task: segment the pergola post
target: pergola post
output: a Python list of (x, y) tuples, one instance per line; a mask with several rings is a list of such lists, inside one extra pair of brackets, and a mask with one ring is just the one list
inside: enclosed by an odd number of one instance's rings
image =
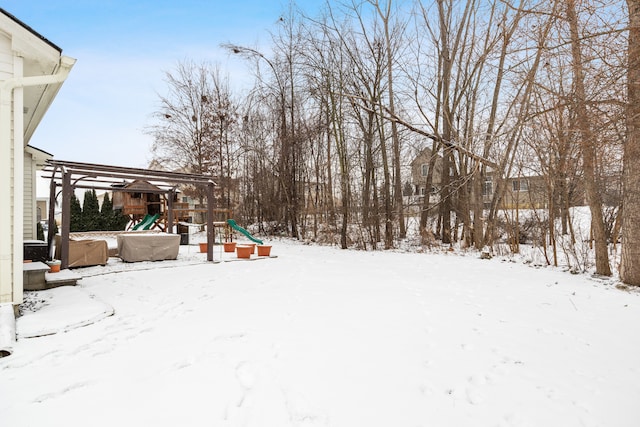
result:
[(213, 261), (213, 245), (215, 241), (215, 237), (213, 224), (214, 208), (214, 183), (210, 181), (207, 185), (207, 261)]
[(62, 212), (61, 235), (61, 245), (60, 249), (61, 269), (65, 269), (68, 268), (69, 262), (69, 246), (70, 224), (70, 205), (73, 188), (71, 184), (71, 173), (65, 168), (63, 168), (62, 183)]
[(167, 231), (165, 232), (172, 234), (173, 232), (174, 217), (173, 210), (173, 206), (175, 194), (175, 189), (172, 188), (168, 191), (167, 196), (167, 220), (168, 224), (167, 225)]
[(53, 243), (55, 236), (55, 213), (56, 195), (57, 185), (54, 178), (52, 176), (50, 184), (49, 204), (48, 219), (47, 244), (47, 259), (50, 256)]

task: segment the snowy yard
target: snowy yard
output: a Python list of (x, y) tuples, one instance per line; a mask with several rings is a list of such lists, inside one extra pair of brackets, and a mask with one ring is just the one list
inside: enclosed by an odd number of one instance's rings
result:
[[(640, 293), (619, 290), (610, 282), (499, 259), (481, 260), (475, 255), (343, 251), (333, 248), (274, 241), (273, 258), (249, 262), (204, 263), (205, 255), (191, 250), (179, 260), (126, 265), (132, 270), (84, 277), (77, 289), (114, 308), (114, 314), (91, 325), (48, 336), (18, 340), (12, 356), (0, 359), (0, 426), (324, 426), (349, 427), (460, 426), (576, 426), (637, 427), (640, 423)], [(53, 290), (43, 311), (66, 304), (64, 291)], [(17, 329), (36, 317), (37, 310), (18, 319)], [(87, 275), (110, 270), (109, 266), (81, 270)]]

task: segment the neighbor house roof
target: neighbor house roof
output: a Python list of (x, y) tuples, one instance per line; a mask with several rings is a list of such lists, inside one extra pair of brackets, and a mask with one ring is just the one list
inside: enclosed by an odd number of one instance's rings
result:
[(48, 160), (53, 158), (53, 154), (47, 152), (34, 146), (28, 145), (26, 146), (25, 151), (31, 154), (36, 161), (39, 166), (42, 166)]

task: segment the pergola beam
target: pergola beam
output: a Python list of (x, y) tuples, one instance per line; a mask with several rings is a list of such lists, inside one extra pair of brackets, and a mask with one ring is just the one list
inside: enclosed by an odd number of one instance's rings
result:
[(47, 161), (47, 165), (54, 166), (63, 166), (77, 174), (97, 174), (101, 176), (124, 177), (130, 179), (136, 179), (153, 180), (153, 178), (162, 181), (168, 181), (175, 182), (180, 181), (185, 182), (194, 181), (204, 183), (214, 178), (205, 175), (155, 170), (105, 165), (55, 160), (52, 159)]

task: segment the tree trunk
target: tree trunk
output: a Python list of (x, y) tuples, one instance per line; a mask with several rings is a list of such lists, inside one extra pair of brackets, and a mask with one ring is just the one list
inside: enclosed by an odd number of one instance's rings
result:
[[(399, 225), (399, 238), (406, 238), (406, 229), (404, 219), (403, 205), (402, 186), (400, 150), (400, 143), (396, 121), (391, 121), (391, 131), (393, 158), (393, 166), (394, 176), (393, 189), (394, 207), (397, 212), (397, 217)], [(395, 108), (393, 82), (393, 57), (392, 40), (389, 28), (389, 24), (391, 13), (391, 0), (388, 0), (384, 12), (378, 2), (374, 3), (377, 11), (383, 22), (384, 28), (385, 39), (387, 82), (389, 109), (391, 116), (395, 117)]]
[(620, 277), (623, 282), (640, 287), (640, 239), (637, 234), (640, 229), (640, 0), (627, 0), (629, 15), (628, 75), (627, 138), (624, 149), (623, 188), (622, 239)]
[(431, 153), (430, 159), (429, 159), (427, 175), (425, 183), (425, 191), (422, 208), (421, 207), (420, 225), (419, 229), (422, 234), (427, 227), (429, 212), (431, 208), (430, 201), (431, 189), (433, 185), (433, 176), (438, 152), (440, 145), (435, 139), (432, 144)]
[(442, 243), (447, 244), (452, 243), (451, 236), (451, 195), (450, 180), (453, 150), (449, 145), (452, 136), (453, 114), (451, 110), (450, 95), (450, 87), (452, 68), (452, 60), (449, 45), (448, 23), (446, 19), (446, 14), (441, 0), (438, 4), (440, 24), (441, 47), (440, 60), (442, 63), (442, 105), (443, 127), (442, 137), (444, 141), (443, 150), (443, 165), (441, 179), (441, 205), (442, 228), (441, 233)]
[(379, 116), (376, 122), (380, 143), (380, 150), (382, 158), (383, 180), (383, 194), (384, 202), (385, 222), (384, 231), (385, 229), (384, 248), (389, 249), (393, 248), (393, 206), (391, 197), (391, 179), (390, 174), (387, 148), (386, 143), (386, 136), (384, 130), (384, 107), (379, 104)]
[[(375, 174), (373, 156), (373, 126), (374, 116), (373, 112), (366, 113), (367, 123), (361, 123), (361, 128), (363, 132), (364, 154), (364, 180), (362, 192), (362, 212), (363, 224), (367, 231), (372, 248), (376, 250), (379, 233), (375, 232), (373, 227), (377, 227), (377, 222), (373, 221), (373, 216), (371, 212), (372, 206), (372, 190), (375, 186)], [(377, 196), (374, 191), (374, 198)]]
[(596, 274), (610, 276), (611, 272), (608, 256), (606, 235), (602, 209), (602, 201), (596, 181), (596, 160), (595, 139), (592, 131), (586, 104), (586, 93), (584, 85), (584, 72), (581, 49), (581, 45), (575, 4), (575, 0), (566, 0), (566, 15), (570, 27), (573, 75), (574, 79), (576, 121), (579, 134), (579, 141), (582, 151), (585, 189), (591, 213), (591, 221), (595, 244), (596, 266)]

